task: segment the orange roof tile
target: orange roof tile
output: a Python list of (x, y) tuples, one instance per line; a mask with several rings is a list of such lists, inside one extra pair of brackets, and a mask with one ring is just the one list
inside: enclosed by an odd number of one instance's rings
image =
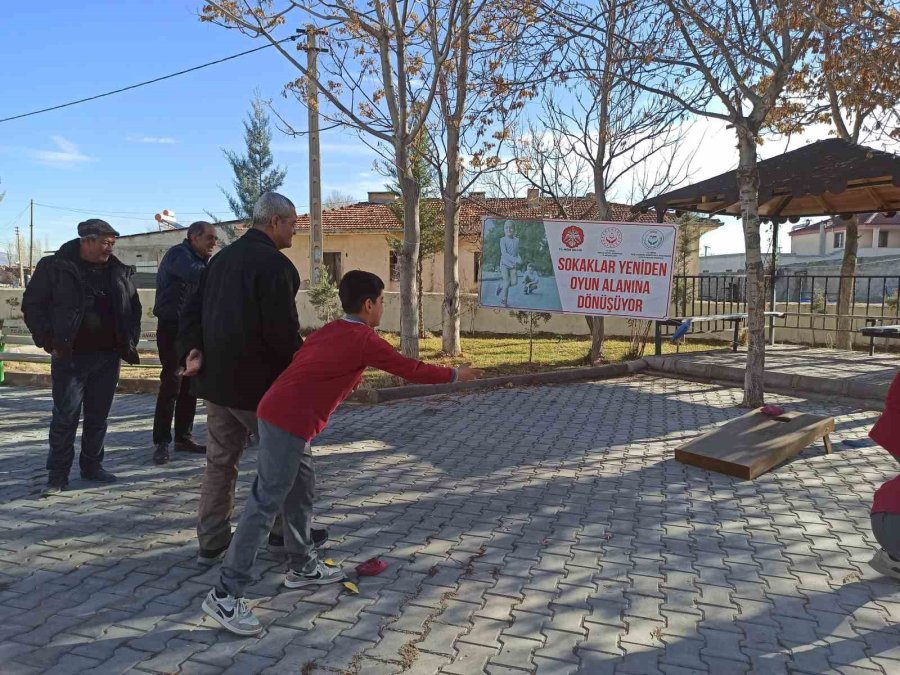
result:
[[(595, 221), (597, 210), (595, 199), (587, 197), (561, 199), (559, 204), (550, 198), (542, 198), (531, 202), (526, 198), (485, 198), (463, 197), (460, 215), (460, 230), (463, 235), (474, 235), (480, 233), (482, 217), (487, 216), (522, 219), (558, 218), (561, 204), (569, 218)], [(365, 202), (351, 205), (323, 210), (323, 231), (331, 232), (371, 231), (375, 232), (398, 231), (403, 228), (388, 205)], [(655, 216), (648, 214), (632, 213), (629, 205), (613, 203), (611, 220), (655, 223)], [(309, 214), (302, 214), (296, 221), (296, 230), (309, 230)], [(442, 202), (439, 198), (424, 200), (423, 208), (441, 208)], [(667, 222), (674, 222), (671, 216), (666, 217)]]

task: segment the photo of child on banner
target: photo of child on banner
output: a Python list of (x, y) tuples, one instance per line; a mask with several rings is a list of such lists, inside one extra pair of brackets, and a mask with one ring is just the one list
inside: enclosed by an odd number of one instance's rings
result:
[(482, 236), (483, 267), (480, 277), (480, 306), (493, 308), (651, 319), (668, 319), (677, 231), (677, 226), (672, 224), (546, 220), (511, 220), (486, 217), (483, 221)]
[(482, 245), (484, 265), (481, 274), (480, 305), (488, 307), (538, 311), (550, 308), (560, 312), (562, 308), (553, 281), (553, 265), (542, 221), (518, 221), (503, 219), (489, 219), (484, 222)]

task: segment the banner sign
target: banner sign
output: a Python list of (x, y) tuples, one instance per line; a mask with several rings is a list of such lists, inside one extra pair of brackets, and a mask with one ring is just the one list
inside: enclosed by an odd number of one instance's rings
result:
[(487, 217), (483, 220), (482, 239), (482, 265), (480, 273), (480, 306), (539, 312), (553, 312), (646, 319), (668, 319), (677, 234), (677, 225), (661, 224), (559, 220), (512, 220)]

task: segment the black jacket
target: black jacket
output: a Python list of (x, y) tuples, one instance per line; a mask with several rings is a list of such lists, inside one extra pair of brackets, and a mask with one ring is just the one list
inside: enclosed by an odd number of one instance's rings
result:
[[(79, 239), (65, 243), (54, 255), (43, 258), (38, 262), (32, 278), (24, 292), (22, 307), (25, 321), (36, 345), (49, 353), (55, 350), (62, 354), (70, 353), (83, 318), (86, 299), (85, 286), (79, 262)], [(117, 351), (123, 360), (131, 364), (140, 363), (136, 347), (140, 337), (142, 310), (138, 294), (132, 280), (134, 269), (111, 255), (112, 301), (115, 314)]]
[(179, 313), (188, 297), (194, 292), (199, 284), (200, 278), (207, 264), (207, 260), (198, 255), (192, 247), (187, 237), (183, 242), (169, 249), (160, 262), (156, 278), (156, 294), (153, 312), (162, 324), (177, 325)]
[(211, 259), (201, 279), (199, 288), (186, 303), (180, 316), (177, 349), (182, 360), (194, 347), (203, 351), (203, 367), (192, 383), (192, 394), (225, 407), (255, 411), (262, 396), (277, 377), (288, 365), (302, 343), (295, 300), (300, 283), (299, 273), (289, 259), (278, 251), (271, 239), (259, 230), (251, 229), (235, 242), (226, 247)]

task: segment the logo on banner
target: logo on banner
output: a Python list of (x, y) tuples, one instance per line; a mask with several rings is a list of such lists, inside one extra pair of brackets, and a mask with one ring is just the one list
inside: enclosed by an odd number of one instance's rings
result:
[(622, 243), (623, 237), (621, 230), (616, 227), (608, 227), (603, 230), (600, 237), (601, 245), (608, 249), (615, 249)]
[(575, 225), (570, 225), (563, 230), (561, 237), (563, 245), (571, 249), (578, 248), (584, 241), (584, 233), (583, 229)]
[(642, 240), (645, 247), (649, 250), (654, 250), (659, 248), (663, 242), (663, 233), (657, 229), (648, 230), (643, 236)]

